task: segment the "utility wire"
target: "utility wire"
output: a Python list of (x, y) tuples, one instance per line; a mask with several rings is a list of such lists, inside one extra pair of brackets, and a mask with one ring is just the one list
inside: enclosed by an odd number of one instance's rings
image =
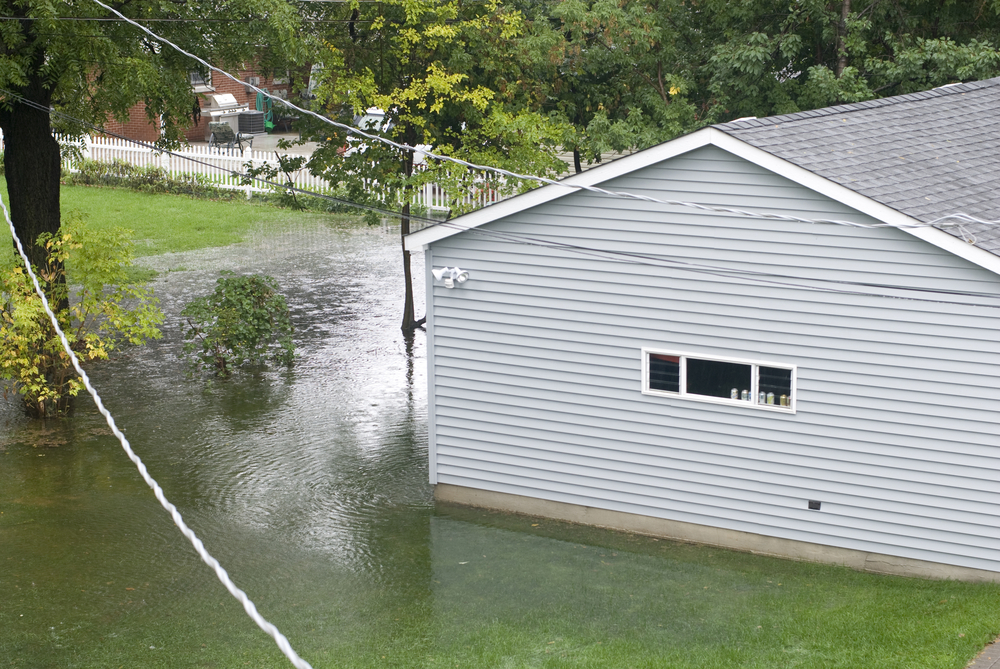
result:
[(93, 398), (99, 411), (105, 418), (113, 434), (117, 437), (130, 460), (135, 464), (142, 478), (153, 491), (155, 497), (169, 514), (180, 531), (190, 542), (201, 559), (211, 568), (228, 591), (242, 604), (245, 611), (264, 632), (271, 636), (296, 669), (312, 669), (311, 665), (296, 653), (285, 636), (272, 624), (262, 617), (256, 607), (243, 590), (236, 586), (220, 563), (206, 549), (203, 543), (186, 524), (176, 507), (167, 500), (160, 485), (152, 478), (143, 462), (133, 450), (125, 435), (120, 431), (80, 363), (47, 300), (17, 234), (6, 205), (0, 200), (0, 206), (18, 252), (25, 264), (26, 271), (32, 282), (52, 325), (83, 384)]
[[(608, 261), (656, 267), (669, 267), (680, 270), (729, 278), (738, 277), (747, 280), (798, 289), (872, 297), (886, 297), (900, 299), (898, 296), (794, 283), (798, 281), (906, 292), (910, 294), (902, 298), (916, 301), (998, 308), (998, 304), (980, 304), (915, 297), (912, 293), (925, 293), (987, 299), (1000, 297), (992, 293), (972, 291), (960, 291), (823, 278), (813, 278), (743, 269), (738, 269), (692, 262), (660, 255), (607, 250), (544, 239), (523, 234), (468, 227), (454, 221), (442, 221), (417, 215), (409, 215), (412, 220), (518, 244), (555, 249)], [(155, 151), (215, 169), (220, 169), (216, 165), (193, 157), (158, 147), (153, 144), (108, 131), (70, 115), (47, 108), (0, 87), (0, 93), (7, 94), (28, 106), (80, 124), (93, 130)], [(395, 217), (401, 213), (355, 202), (307, 190), (234, 171), (233, 174), (278, 188), (320, 198), (347, 206)]]
[(289, 108), (302, 114), (316, 118), (322, 122), (370, 140), (377, 141), (402, 151), (424, 153), (428, 158), (453, 163), (478, 171), (490, 172), (520, 180), (526, 180), (573, 190), (584, 190), (601, 195), (666, 205), (686, 207), (709, 212), (735, 215), (753, 218), (813, 224), (820, 223), (859, 228), (916, 228), (950, 226), (960, 226), (975, 223), (993, 226), (1000, 225), (1000, 220), (984, 220), (962, 212), (958, 212), (946, 215), (929, 222), (904, 225), (885, 223), (870, 224), (836, 219), (812, 219), (771, 212), (755, 212), (729, 207), (719, 207), (684, 201), (664, 199), (623, 191), (612, 191), (594, 186), (566, 182), (533, 175), (522, 174), (500, 168), (472, 163), (452, 156), (443, 155), (394, 141), (333, 120), (310, 110), (303, 108), (254, 86), (211, 64), (127, 17), (100, 0), (92, 0), (98, 5), (120, 17), (158, 41), (197, 61), (206, 67), (237, 83), (269, 96)]
[[(679, 270), (730, 278), (737, 277), (756, 282), (773, 284), (792, 288), (873, 297), (897, 297), (889, 295), (794, 283), (788, 281), (811, 281), (816, 283), (873, 288), (911, 293), (926, 293), (974, 298), (987, 298), (1000, 297), (990, 293), (970, 291), (959, 291), (822, 278), (807, 278), (798, 276), (723, 267), (680, 260), (666, 256), (607, 250), (544, 239), (522, 234), (467, 227), (453, 221), (441, 221), (412, 214), (409, 219), (513, 243), (561, 250), (598, 259), (655, 267), (671, 267)], [(279, 188), (332, 201), (347, 206), (395, 217), (401, 213), (334, 197), (234, 171), (233, 174)], [(216, 165), (190, 156), (160, 148), (153, 144), (110, 132), (64, 113), (48, 110), (52, 114), (88, 127), (98, 132), (159, 152), (218, 170)], [(948, 304), (970, 305), (970, 303), (907, 296), (903, 299)], [(4, 89), (0, 89), (28, 106), (45, 111), (45, 107)], [(983, 307), (999, 307), (995, 304), (974, 304)]]
[[(219, 18), (152, 18), (135, 20), (142, 23), (224, 23), (228, 24), (235, 23), (254, 23), (268, 20), (266, 16), (258, 18), (229, 19)], [(30, 17), (0, 16), (0, 20), (23, 21), (64, 21), (87, 22), (102, 22), (123, 23), (128, 21), (120, 18), (112, 17)], [(327, 19), (306, 19), (310, 23), (319, 23), (323, 24), (334, 23), (373, 23), (375, 20)], [(341, 2), (350, 0), (337, 0)]]
[(878, 288), (909, 293), (926, 293), (975, 298), (1000, 298), (998, 294), (970, 291), (955, 291), (907, 286), (806, 277), (730, 268), (678, 260), (665, 256), (605, 250), (536, 238), (520, 234), (464, 227), (450, 221), (444, 221), (440, 226), (516, 244), (554, 249), (602, 260), (659, 268), (667, 267), (683, 271), (731, 279), (736, 278), (743, 280), (795, 289), (867, 297), (873, 297), (952, 305), (1000, 308), (1000, 302), (991, 304), (919, 297), (911, 295), (894, 295), (796, 283), (800, 281), (867, 288)]
[[(106, 130), (101, 127), (27, 99), (9, 90), (0, 88), (0, 92), (13, 98), (25, 105), (86, 127), (96, 132), (120, 139), (157, 152), (215, 169), (221, 169), (218, 165), (160, 147), (152, 143), (134, 139)], [(245, 172), (232, 171), (231, 174), (281, 189), (319, 198), (346, 206), (394, 217), (402, 217), (401, 212), (386, 209), (300, 188), (292, 184), (276, 182), (257, 176), (252, 176)], [(440, 220), (413, 214), (406, 216), (412, 221), (424, 222), (430, 225), (439, 224)]]

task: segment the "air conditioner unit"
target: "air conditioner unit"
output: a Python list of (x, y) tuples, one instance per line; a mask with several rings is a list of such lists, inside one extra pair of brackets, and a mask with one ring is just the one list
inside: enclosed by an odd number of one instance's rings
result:
[(249, 95), (255, 92), (253, 88), (249, 87), (251, 86), (260, 87), (260, 76), (249, 76), (244, 80), (250, 85), (245, 87), (245, 94)]
[(265, 113), (260, 111), (244, 111), (239, 114), (238, 123), (238, 132), (245, 134), (250, 134), (257, 135), (266, 133), (265, 118)]

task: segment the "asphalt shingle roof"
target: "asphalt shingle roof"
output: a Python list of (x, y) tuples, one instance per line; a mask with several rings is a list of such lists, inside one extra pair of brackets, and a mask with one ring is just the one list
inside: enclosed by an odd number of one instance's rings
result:
[[(952, 85), (924, 92), (773, 117), (737, 121), (714, 126), (721, 131), (921, 221), (930, 222), (945, 215), (962, 212), (988, 221), (1000, 218), (1000, 78), (977, 82)], [(1000, 256), (1000, 226), (965, 224), (963, 229), (974, 238), (975, 245)], [(961, 239), (963, 233), (954, 227), (942, 228)]]

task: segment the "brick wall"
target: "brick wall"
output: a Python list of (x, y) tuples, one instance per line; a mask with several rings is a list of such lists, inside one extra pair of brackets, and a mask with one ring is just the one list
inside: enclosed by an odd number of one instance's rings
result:
[(159, 120), (150, 121), (146, 114), (144, 105), (140, 104), (133, 107), (130, 111), (130, 119), (124, 123), (113, 120), (109, 120), (104, 126), (107, 131), (133, 139), (149, 142), (155, 141), (160, 137)]
[[(256, 92), (223, 76), (213, 73), (212, 85), (215, 89), (214, 93), (207, 94), (232, 94), (240, 105), (248, 105), (251, 110), (256, 109)], [(260, 76), (260, 82), (259, 87), (264, 88), (282, 97), (286, 97), (289, 87), (287, 83), (275, 84), (272, 78), (265, 78), (251, 70), (239, 72), (238, 76), (244, 81), (251, 76)], [(189, 141), (205, 141), (206, 125), (209, 121), (206, 114), (198, 123), (190, 128), (185, 134)], [(203, 109), (208, 108), (208, 102), (204, 99), (204, 95), (199, 95)]]
[[(140, 103), (131, 108), (129, 121), (123, 123), (110, 119), (105, 125), (106, 130), (140, 141), (155, 141), (160, 135), (158, 120), (150, 121), (147, 117), (144, 104)], [(215, 88), (214, 94), (232, 94), (240, 105), (248, 105), (251, 110), (256, 108), (256, 92), (246, 89), (244, 85), (236, 83), (214, 72), (211, 86)], [(184, 136), (191, 142), (205, 142), (207, 116), (184, 131)], [(260, 76), (261, 86), (281, 97), (286, 97), (290, 87), (287, 82), (275, 84), (273, 79)], [(251, 76), (259, 76), (252, 70), (238, 72), (241, 79), (245, 80)], [(197, 94), (203, 109), (209, 105), (204, 98), (204, 94)]]

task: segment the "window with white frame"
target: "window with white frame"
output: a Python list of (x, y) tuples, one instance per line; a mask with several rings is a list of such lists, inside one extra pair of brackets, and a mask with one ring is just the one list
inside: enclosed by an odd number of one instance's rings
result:
[(210, 70), (203, 74), (203, 73), (197, 70), (189, 70), (189, 81), (194, 92), (213, 92), (216, 90), (212, 85), (212, 79)]
[(672, 397), (785, 412), (795, 412), (796, 367), (777, 363), (691, 354), (673, 351), (643, 348), (642, 353), (642, 392), (646, 394)]

